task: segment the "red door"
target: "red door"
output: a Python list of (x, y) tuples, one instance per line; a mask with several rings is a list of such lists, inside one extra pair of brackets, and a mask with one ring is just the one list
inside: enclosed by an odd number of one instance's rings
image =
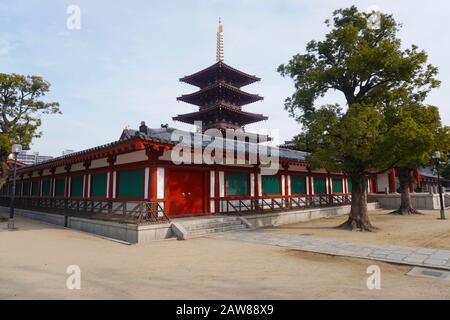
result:
[(168, 196), (167, 203), (167, 211), (170, 216), (185, 216), (200, 215), (205, 213), (204, 208), (204, 198), (205, 194), (204, 189), (204, 173), (200, 171), (171, 170), (168, 176), (167, 185)]

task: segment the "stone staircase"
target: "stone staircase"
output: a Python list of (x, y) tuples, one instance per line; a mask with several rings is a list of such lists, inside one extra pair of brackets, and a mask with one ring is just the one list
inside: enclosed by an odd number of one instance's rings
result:
[(205, 236), (216, 233), (231, 231), (241, 231), (246, 229), (249, 227), (243, 219), (238, 217), (197, 217), (193, 218), (181, 218), (172, 220), (172, 228), (178, 239), (185, 239)]

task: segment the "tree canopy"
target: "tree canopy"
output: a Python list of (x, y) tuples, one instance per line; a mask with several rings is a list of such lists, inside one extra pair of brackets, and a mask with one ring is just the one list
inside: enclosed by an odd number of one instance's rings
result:
[(0, 162), (1, 166), (0, 179), (0, 185), (2, 185), (8, 173), (8, 169), (5, 162), (11, 151), (12, 144), (18, 143), (24, 146), (25, 148), (29, 146), (33, 138), (40, 137), (42, 133), (38, 129), (41, 124), (41, 116), (45, 114), (51, 114), (60, 113), (59, 102), (46, 102), (41, 99), (49, 92), (50, 84), (40, 76), (27, 76), (15, 74), (8, 74), (0, 73)]
[[(282, 76), (289, 76), (294, 80), (295, 92), (285, 100), (285, 109), (302, 124), (302, 132), (295, 138), (300, 148), (311, 152), (310, 159), (312, 166), (325, 168), (331, 171), (343, 171), (351, 178), (353, 185), (353, 195), (352, 212), (349, 220), (352, 225), (362, 229), (370, 229), (365, 203), (366, 189), (363, 176), (371, 173), (384, 172), (400, 162), (403, 158), (405, 148), (398, 140), (410, 126), (410, 119), (406, 116), (408, 112), (420, 112), (416, 110), (401, 110), (404, 105), (421, 105), (429, 92), (440, 84), (436, 78), (437, 68), (427, 63), (427, 54), (413, 45), (406, 49), (402, 48), (400, 40), (397, 36), (400, 26), (391, 15), (376, 12), (368, 13), (358, 11), (356, 6), (337, 10), (333, 14), (333, 19), (324, 21), (330, 29), (322, 41), (311, 41), (306, 45), (306, 54), (297, 54), (287, 64), (277, 67)], [(316, 106), (316, 100), (331, 90), (341, 92), (347, 101), (345, 106), (335, 105)], [(372, 16), (376, 14), (379, 22), (377, 26), (373, 26), (371, 20)]]

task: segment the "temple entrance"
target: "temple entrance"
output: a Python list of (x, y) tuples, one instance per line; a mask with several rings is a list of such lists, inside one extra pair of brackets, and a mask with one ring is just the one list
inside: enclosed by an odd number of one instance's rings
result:
[(167, 180), (167, 194), (168, 192), (166, 210), (170, 217), (181, 216), (201, 215), (205, 213), (205, 185), (204, 172), (191, 170), (170, 170)]

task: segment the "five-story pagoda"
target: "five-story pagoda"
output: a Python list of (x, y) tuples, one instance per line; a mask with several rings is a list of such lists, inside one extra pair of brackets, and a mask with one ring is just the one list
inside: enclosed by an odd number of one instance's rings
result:
[[(219, 18), (219, 24), (217, 32), (217, 46), (216, 63), (209, 67), (191, 75), (181, 78), (180, 81), (199, 87), (198, 91), (178, 97), (177, 100), (192, 104), (199, 106), (199, 110), (195, 112), (182, 114), (172, 118), (185, 123), (193, 124), (197, 121), (201, 121), (203, 131), (213, 128), (218, 129), (225, 133), (227, 130), (231, 130), (236, 134), (245, 134), (247, 137), (253, 135), (245, 132), (244, 125), (268, 119), (263, 114), (257, 114), (243, 111), (242, 106), (264, 99), (260, 95), (245, 92), (240, 88), (260, 80), (258, 77), (244, 73), (228, 65), (223, 62), (223, 28)], [(259, 141), (261, 137), (255, 135)]]

